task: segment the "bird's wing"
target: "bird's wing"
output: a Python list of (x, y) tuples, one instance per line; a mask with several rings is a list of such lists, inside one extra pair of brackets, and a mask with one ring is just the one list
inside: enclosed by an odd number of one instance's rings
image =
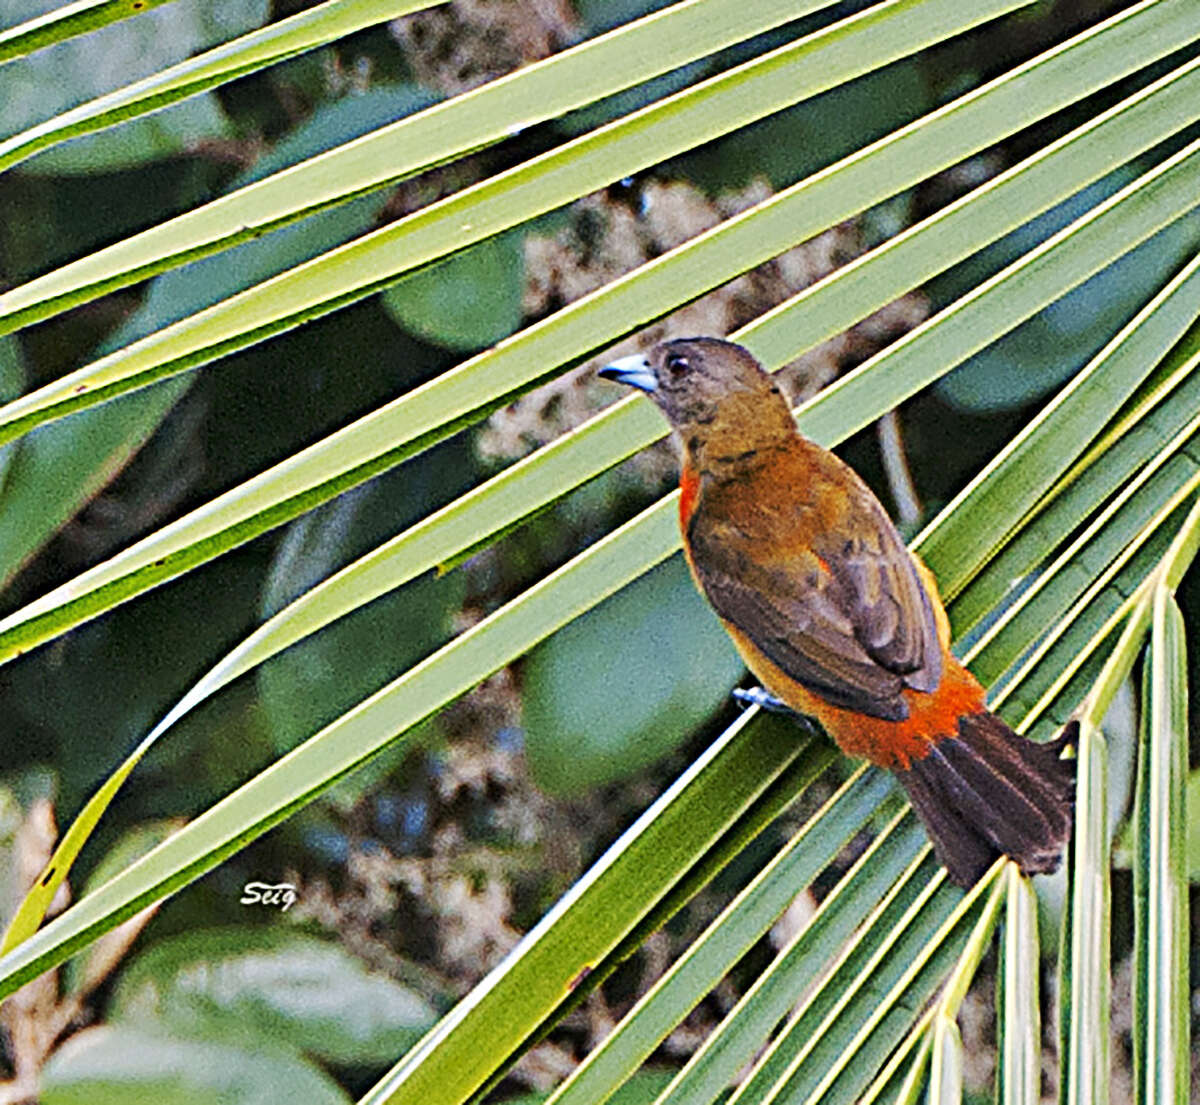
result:
[(788, 529), (769, 517), (740, 514), (737, 523), (722, 521), (691, 528), (689, 546), (697, 576), (714, 609), (788, 676), (832, 704), (897, 721), (909, 714), (901, 692), (905, 685), (930, 692), (941, 678), (941, 653), (931, 602), (899, 537), (880, 508), (881, 523), (857, 527), (851, 540), (834, 534), (806, 535), (805, 540), (788, 539)]

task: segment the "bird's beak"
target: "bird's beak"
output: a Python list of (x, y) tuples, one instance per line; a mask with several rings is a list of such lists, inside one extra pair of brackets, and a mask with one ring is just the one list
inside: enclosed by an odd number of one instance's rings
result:
[(658, 383), (646, 357), (641, 354), (634, 354), (617, 360), (599, 370), (598, 375), (649, 393), (657, 391)]

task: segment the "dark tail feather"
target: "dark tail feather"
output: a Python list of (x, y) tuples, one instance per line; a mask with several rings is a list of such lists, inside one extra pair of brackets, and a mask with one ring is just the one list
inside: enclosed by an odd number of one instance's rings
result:
[(1001, 853), (1011, 857), (1027, 875), (1056, 871), (1073, 823), (1075, 760), (1061, 758), (1062, 750), (1077, 739), (1078, 725), (1072, 721), (1057, 740), (1042, 745), (1017, 735), (994, 714), (980, 713), (958, 719), (958, 737), (939, 740), (924, 758), (913, 762), (909, 770), (895, 772), (927, 830), (937, 856), (953, 881), (966, 887), (976, 882)]

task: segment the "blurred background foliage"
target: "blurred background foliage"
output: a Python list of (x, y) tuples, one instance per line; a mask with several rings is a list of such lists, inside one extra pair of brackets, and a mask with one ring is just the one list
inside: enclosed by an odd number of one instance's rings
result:
[[(676, 557), (595, 608), (423, 726), (421, 740), (374, 763), (133, 927), (63, 980), (62, 1024), (99, 1021), (57, 1047), (44, 1069), (44, 1103), (195, 1100), (340, 1102), (361, 1091), (500, 957), (736, 711), (725, 696), (740, 664)], [(1105, 0), (1057, 0), (886, 67), (419, 271), (381, 294), (215, 364), (43, 427), (0, 452), (0, 614), (8, 611), (382, 402), (1044, 48), (1120, 6)], [(587, 363), (372, 482), (0, 669), (0, 851), (10, 872), (35, 868), (55, 839), (51, 805), (69, 815), (203, 670), (297, 594), (495, 470), (590, 416), (613, 396)], [(7, 286), (665, 4), (651, 0), (460, 0), (371, 29), (93, 137), (71, 140), (0, 177), (0, 278)], [(177, 818), (195, 812), (666, 491), (674, 477), (672, 453), (662, 445), (608, 472), (447, 572), (418, 579), (287, 651), (185, 720), (135, 773), (71, 880), (78, 889), (148, 847)], [(902, 408), (902, 449), (912, 486), (896, 481), (894, 432), (871, 426), (841, 448), (913, 533), (1107, 340), (1200, 242), (1200, 216), (1193, 212), (992, 345)], [(562, 140), (863, 7), (846, 2), (415, 177), (0, 339), (0, 398), (11, 397)], [(227, 38), (304, 9), (305, 0), (182, 0), (0, 67), (0, 128), (9, 133)], [(641, 336), (727, 333), (997, 172), (1167, 67), (1165, 63), (1042, 123), (705, 295)], [(1161, 160), (1165, 147), (1112, 174), (794, 363), (785, 374), (794, 397), (811, 394)], [(558, 1081), (787, 831), (786, 819), (683, 910), (507, 1078), (499, 1093), (525, 1103)], [(663, 1066), (688, 1055), (787, 931), (784, 923), (658, 1050)], [(966, 1023), (969, 1093), (983, 1093), (991, 1073), (988, 973)], [(244, 883), (292, 881), (300, 898), (285, 912), (238, 904)], [(1200, 779), (1191, 779), (1190, 874), (1200, 880)], [(666, 1080), (651, 1071), (612, 1101), (652, 1100)], [(8, 0), (9, 24), (56, 7), (52, 0)], [(1129, 919), (1114, 918), (1114, 955), (1128, 960)], [(172, 1055), (173, 1082), (141, 1059), (153, 1051)], [(1185, 612), (1200, 602), (1195, 573), (1180, 595)], [(7, 879), (0, 904), (10, 913), (17, 892)]]

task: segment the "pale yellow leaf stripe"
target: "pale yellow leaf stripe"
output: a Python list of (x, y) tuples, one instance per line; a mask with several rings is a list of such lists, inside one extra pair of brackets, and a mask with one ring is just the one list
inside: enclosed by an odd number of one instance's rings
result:
[(0, 30), (0, 64), (51, 45), (161, 6), (172, 0), (76, 0), (76, 2), (62, 5), (44, 14)]
[[(0, 334), (251, 238), (315, 212), (517, 134), (527, 128), (688, 63), (797, 16), (828, 6), (831, 0), (762, 0), (750, 8), (733, 0), (684, 0), (321, 154), (63, 266), (0, 295)], [(534, 169), (587, 143), (586, 135), (535, 161)], [(450, 248), (458, 248), (487, 235), (459, 236)], [(674, 103), (678, 96), (643, 111)], [(716, 79), (738, 80), (732, 72)]]
[(34, 154), (64, 140), (100, 130), (135, 116), (154, 111), (372, 25), (431, 6), (438, 0), (327, 0), (322, 4), (230, 41), (155, 74), (80, 105), (0, 141), (0, 172), (9, 169)]
[[(601, 289), (250, 480), (0, 621), (0, 661), (298, 514), (335, 493), (395, 463), (440, 426), (480, 414), (487, 404), (527, 386), (538, 376), (614, 337), (609, 318), (629, 319), (631, 325), (663, 311), (758, 262), (794, 241), (831, 224), (1059, 107), (1086, 91), (1063, 82), (1073, 72), (1094, 67), (1100, 50), (1108, 67), (1093, 80), (1113, 80), (1136, 66), (1125, 47), (1136, 41), (1147, 49), (1168, 49), (1180, 28), (1141, 22), (1122, 13), (877, 143)], [(797, 309), (813, 294), (812, 310), (795, 310), (800, 327), (785, 325), (786, 308), (762, 319), (755, 352), (767, 363), (779, 364), (857, 317), (837, 310), (838, 295), (825, 296), (817, 311), (815, 287), (794, 301)], [(650, 413), (626, 406), (618, 411), (626, 424), (595, 429), (612, 448), (623, 440), (648, 442), (661, 433)], [(867, 283), (871, 276), (865, 259), (833, 279)], [(939, 151), (937, 163), (927, 164), (931, 147)], [(998, 193), (989, 218), (995, 217), (1003, 195)]]
[(0, 445), (48, 421), (200, 365), (321, 316), (382, 289), (404, 273), (565, 204), (593, 190), (936, 42), (1027, 4), (1027, 0), (979, 0), (964, 11), (957, 0), (888, 0), (874, 7), (580, 137), (174, 323), (0, 408)]

